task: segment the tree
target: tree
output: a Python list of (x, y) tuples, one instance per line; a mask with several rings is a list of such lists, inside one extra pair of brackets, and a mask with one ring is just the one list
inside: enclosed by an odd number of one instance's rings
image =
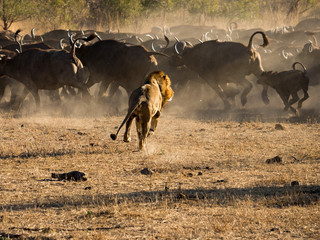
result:
[(80, 24), (86, 17), (88, 11), (87, 2), (86, 0), (34, 0), (34, 8), (33, 17), (44, 26), (55, 29), (65, 26), (69, 28), (78, 28)]
[(2, 25), (1, 25), (4, 30), (8, 30), (14, 22), (16, 22), (24, 20), (30, 17), (31, 13), (31, 1), (29, 0), (0, 0), (0, 15), (2, 23)]

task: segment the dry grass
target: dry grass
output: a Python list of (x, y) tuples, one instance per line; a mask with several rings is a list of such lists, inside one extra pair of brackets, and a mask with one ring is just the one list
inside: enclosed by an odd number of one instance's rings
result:
[[(109, 136), (122, 121), (123, 116), (93, 117), (52, 117), (39, 114), (26, 117), (15, 118), (2, 113), (0, 121), (1, 132), (0, 139), (0, 233), (4, 237), (23, 239), (203, 239), (320, 239), (320, 164), (320, 124), (312, 122), (299, 123), (281, 122), (285, 130), (275, 130), (276, 121), (250, 121), (217, 120), (209, 117), (205, 120), (183, 118), (165, 111), (155, 135), (148, 141), (148, 153), (134, 152), (138, 149), (136, 135), (133, 131), (133, 143), (127, 144), (119, 140), (113, 142)], [(74, 170), (85, 172), (88, 180), (84, 182), (58, 181), (51, 179), (51, 173), (62, 173)], [(265, 160), (278, 155), (283, 159), (281, 164), (266, 164)], [(139, 172), (145, 167), (152, 171), (153, 175), (144, 175)], [(298, 181), (300, 186), (292, 187), (291, 181)]]

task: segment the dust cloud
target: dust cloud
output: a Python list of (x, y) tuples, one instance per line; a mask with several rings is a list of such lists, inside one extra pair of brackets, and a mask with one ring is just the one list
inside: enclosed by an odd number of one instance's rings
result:
[[(283, 111), (284, 106), (279, 96), (273, 89), (269, 88), (268, 94), (270, 101), (270, 105), (265, 105), (262, 100), (261, 95), (262, 87), (256, 83), (256, 77), (248, 77), (253, 86), (251, 91), (248, 96), (248, 101), (246, 105), (242, 106), (240, 100), (240, 93), (235, 97), (235, 101), (230, 110), (225, 110), (221, 100), (213, 89), (202, 79), (191, 79), (182, 86), (175, 86), (175, 78), (171, 78), (173, 83), (172, 87), (175, 92), (174, 100), (169, 103), (163, 111), (163, 115), (172, 115), (177, 117), (213, 121), (272, 121), (289, 121), (312, 122), (319, 121), (320, 117), (320, 111), (319, 104), (320, 100), (319, 91), (319, 86), (310, 87), (309, 92), (310, 98), (304, 102), (302, 109), (299, 110), (300, 117), (295, 116), (290, 110), (286, 112)], [(124, 89), (120, 88), (113, 97), (108, 96), (108, 92), (99, 100), (97, 96), (98, 84), (89, 89), (92, 96), (91, 100), (83, 100), (80, 96), (62, 97), (58, 102), (50, 100), (45, 91), (41, 91), (41, 109), (36, 110), (33, 97), (29, 94), (16, 115), (19, 116), (47, 115), (61, 117), (94, 117), (117, 116), (124, 116), (127, 110), (128, 104), (128, 95)], [(277, 26), (283, 26), (284, 16), (278, 16), (276, 22), (268, 17), (260, 19), (260, 22), (238, 22), (239, 28), (252, 30), (250, 34), (257, 29), (262, 29), (266, 31), (274, 29)], [(167, 29), (175, 25), (194, 25), (200, 24), (193, 22), (177, 22), (172, 19), (167, 19), (171, 21), (171, 26), (160, 21), (145, 21), (143, 25), (140, 29), (132, 28), (124, 28), (123, 31), (132, 32), (150, 32), (150, 26), (166, 26)], [(262, 61), (267, 70), (274, 70), (278, 63), (278, 58), (267, 59), (262, 55)], [(215, 26), (219, 29), (226, 31), (228, 20), (221, 19), (215, 22), (206, 22), (206, 26)], [(1, 112), (11, 94), (7, 92), (5, 98), (0, 104), (2, 107)], [(248, 38), (245, 38), (244, 44), (248, 44)], [(261, 44), (261, 39), (256, 40)], [(96, 30), (102, 30), (100, 26)], [(181, 40), (185, 36), (179, 36)], [(21, 26), (15, 25), (16, 28)]]

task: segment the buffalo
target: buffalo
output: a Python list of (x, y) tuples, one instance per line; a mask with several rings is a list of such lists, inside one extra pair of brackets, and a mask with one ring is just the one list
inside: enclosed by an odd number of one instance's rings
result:
[[(264, 71), (259, 53), (252, 47), (253, 37), (257, 34), (261, 34), (263, 38), (263, 48), (270, 44), (268, 38), (264, 32), (258, 31), (250, 36), (248, 47), (241, 43), (233, 42), (222, 42), (215, 40), (207, 41), (193, 46), (183, 45), (182, 51), (177, 50), (177, 54), (171, 58), (171, 63), (179, 65), (185, 65), (192, 70), (199, 74), (217, 93), (222, 100), (226, 109), (230, 108), (230, 104), (227, 96), (224, 90), (229, 83), (235, 83), (241, 85), (244, 89), (241, 95), (241, 101), (242, 105), (245, 105), (247, 101), (247, 96), (252, 88), (252, 83), (248, 81), (245, 77), (253, 73), (258, 78)], [(268, 99), (264, 99), (265, 103), (268, 103)], [(176, 44), (176, 49), (178, 49), (178, 44)]]
[(75, 56), (75, 42), (70, 53), (64, 50), (48, 49), (46, 50), (37, 48), (28, 50), (18, 54), (11, 58), (5, 57), (0, 60), (0, 75), (8, 76), (24, 84), (25, 88), (22, 94), (20, 95), (15, 107), (17, 109), (30, 91), (35, 99), (37, 108), (40, 106), (40, 99), (38, 91), (39, 89), (54, 90), (67, 85), (81, 89), (82, 93), (87, 96), (90, 95), (87, 88), (86, 83), (89, 74), (86, 68), (84, 68), (80, 60)]
[(164, 54), (153, 52), (149, 52), (145, 47), (137, 45), (128, 44), (114, 40), (102, 40), (90, 45), (83, 44), (80, 48), (76, 49), (76, 54), (82, 62), (89, 69), (90, 76), (86, 86), (90, 87), (97, 83), (102, 82), (104, 86), (108, 86), (112, 83), (112, 88), (110, 91), (110, 96), (111, 98), (120, 85), (122, 87), (127, 91), (128, 95), (141, 84), (141, 80), (151, 71), (157, 70), (157, 63), (156, 58), (152, 55), (164, 55)]
[[(301, 108), (304, 101), (309, 98), (308, 91), (309, 80), (305, 66), (301, 63), (295, 62), (292, 66), (293, 69), (288, 71), (274, 72), (270, 71), (262, 73), (259, 79), (258, 78), (258, 83), (267, 85), (275, 89), (279, 95), (283, 102), (285, 106), (284, 110), (286, 111), (290, 108), (294, 113), (298, 114), (297, 110), (291, 106), (298, 101), (298, 108)], [(302, 90), (304, 94), (303, 98), (299, 100), (298, 91)], [(298, 70), (294, 69), (297, 64), (301, 65), (303, 71)], [(290, 95), (292, 97), (289, 102)]]

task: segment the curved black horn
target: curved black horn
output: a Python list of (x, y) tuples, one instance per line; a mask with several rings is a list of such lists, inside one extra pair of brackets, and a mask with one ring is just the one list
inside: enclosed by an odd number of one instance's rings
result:
[[(22, 46), (23, 42), (22, 41), (22, 37), (18, 34), (22, 31), (19, 29), (15, 32), (14, 38), (18, 45), (19, 45), (19, 49), (17, 49), (18, 53), (22, 53)], [(19, 36), (19, 40), (18, 38)]]

